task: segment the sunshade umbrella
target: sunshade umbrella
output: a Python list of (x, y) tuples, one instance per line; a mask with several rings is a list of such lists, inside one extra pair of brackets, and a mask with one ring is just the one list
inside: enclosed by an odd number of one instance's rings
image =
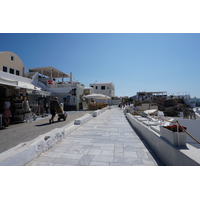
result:
[(106, 95), (100, 94), (93, 93), (95, 94), (91, 94), (84, 97), (87, 99), (110, 99), (110, 97)]

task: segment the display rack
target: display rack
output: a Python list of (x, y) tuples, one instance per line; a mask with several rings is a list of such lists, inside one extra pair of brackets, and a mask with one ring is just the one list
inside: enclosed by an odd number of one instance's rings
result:
[(13, 100), (14, 104), (15, 111), (14, 114), (14, 118), (13, 119), (15, 123), (18, 122), (24, 122), (24, 116), (23, 112), (22, 105), (23, 100), (21, 99), (15, 99)]

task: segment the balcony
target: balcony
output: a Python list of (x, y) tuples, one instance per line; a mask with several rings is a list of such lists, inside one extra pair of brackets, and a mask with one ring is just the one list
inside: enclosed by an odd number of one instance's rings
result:
[(74, 87), (78, 87), (84, 89), (84, 84), (82, 84), (78, 82), (72, 82), (74, 83), (68, 82), (62, 82), (64, 83), (60, 82), (52, 81), (51, 82), (47, 82), (47, 88), (59, 88)]

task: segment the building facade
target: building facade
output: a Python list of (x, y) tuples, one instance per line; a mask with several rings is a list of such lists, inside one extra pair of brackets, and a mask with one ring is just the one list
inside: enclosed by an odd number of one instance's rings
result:
[(0, 71), (1, 71), (12, 74), (19, 76), (24, 76), (25, 68), (25, 67), (22, 61), (15, 53), (7, 51), (3, 52), (0, 52)]
[(89, 86), (94, 88), (94, 93), (98, 93), (106, 95), (110, 97), (114, 97), (115, 95), (115, 88), (113, 83), (111, 82), (106, 82), (104, 83), (99, 83), (89, 84), (91, 85)]

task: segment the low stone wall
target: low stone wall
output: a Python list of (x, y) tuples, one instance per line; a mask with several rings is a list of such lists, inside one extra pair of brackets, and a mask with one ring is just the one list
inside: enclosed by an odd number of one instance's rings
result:
[(103, 112), (101, 110), (97, 110), (93, 112), (93, 117), (97, 117)]
[(0, 154), (0, 166), (22, 166), (29, 162), (33, 159), (40, 155), (42, 153), (53, 147), (53, 146), (64, 138), (69, 135), (80, 127), (82, 125), (75, 125), (72, 123), (64, 127), (53, 129), (53, 130), (37, 137), (37, 138), (28, 142), (22, 143)]
[(177, 147), (172, 145), (162, 138), (159, 134), (155, 132), (148, 126), (146, 126), (141, 122), (134, 118), (132, 114), (128, 113), (126, 114), (127, 118), (130, 123), (137, 132), (147, 143), (155, 153), (165, 165), (172, 166), (191, 166), (200, 165), (200, 161), (197, 157), (196, 154), (186, 147), (186, 148), (181, 149)]
[(109, 109), (111, 109), (117, 106), (108, 106), (102, 109), (99, 109), (93, 112), (93, 117), (97, 117), (98, 116), (102, 113)]
[(86, 123), (94, 117), (90, 114), (88, 114), (84, 115), (84, 116), (80, 118), (75, 120), (74, 123), (74, 125), (82, 125)]

